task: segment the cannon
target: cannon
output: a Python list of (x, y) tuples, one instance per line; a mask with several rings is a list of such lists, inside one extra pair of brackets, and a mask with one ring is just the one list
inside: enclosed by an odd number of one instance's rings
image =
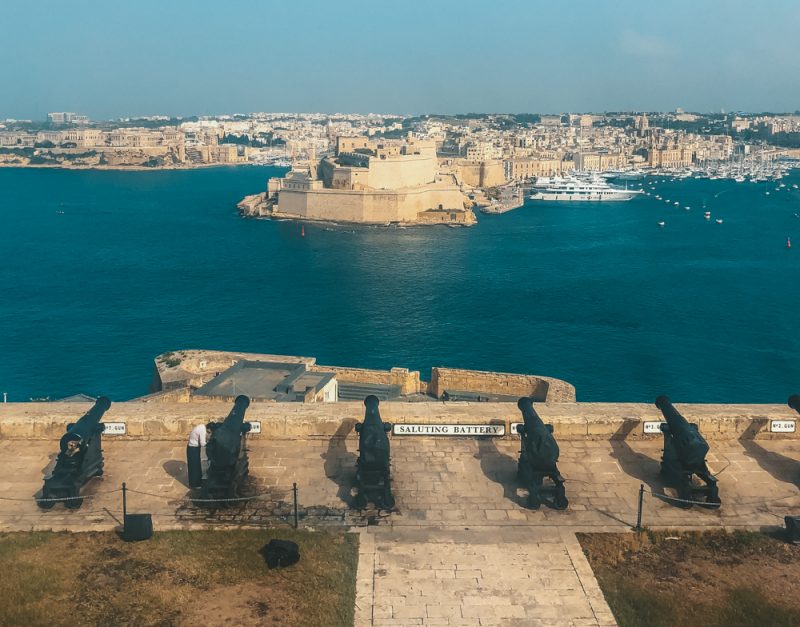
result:
[(788, 402), (789, 407), (800, 413), (800, 395), (796, 394), (789, 397)]
[[(691, 501), (704, 499), (708, 507), (719, 507), (721, 503), (718, 492), (717, 481), (706, 465), (705, 457), (709, 450), (708, 444), (700, 433), (697, 425), (689, 422), (675, 409), (667, 396), (663, 395), (656, 399), (655, 404), (662, 413), (666, 421), (659, 426), (664, 436), (664, 447), (661, 465), (661, 473), (668, 485), (677, 489), (679, 499), (686, 502), (678, 502), (679, 506), (688, 508), (692, 506)], [(705, 484), (697, 486), (693, 481), (694, 474)]]
[[(517, 432), (520, 436), (521, 444), (517, 476), (518, 481), (529, 490), (528, 507), (538, 509), (544, 499), (551, 499), (550, 503), (553, 508), (563, 510), (568, 506), (564, 485), (565, 480), (561, 475), (557, 467), (557, 463), (560, 453), (558, 445), (553, 435), (553, 425), (545, 425), (535, 410), (531, 399), (527, 397), (519, 398), (517, 405), (522, 414), (524, 423), (517, 426)], [(545, 477), (549, 479), (551, 484), (544, 484)]]
[(365, 408), (365, 417), (363, 423), (357, 423), (354, 428), (359, 435), (359, 452), (356, 475), (357, 493), (354, 502), (356, 509), (364, 509), (370, 501), (379, 509), (392, 509), (395, 503), (390, 484), (390, 445), (388, 435), (392, 425), (381, 420), (379, 409), (379, 399), (373, 395), (368, 395), (364, 401)]
[(60, 448), (53, 471), (44, 481), (41, 497), (37, 498), (37, 504), (44, 509), (51, 509), (59, 499), (68, 499), (63, 502), (68, 509), (78, 509), (82, 504), (84, 499), (80, 495), (80, 490), (92, 477), (102, 476), (104, 463), (101, 445), (101, 441), (104, 425), (100, 422), (105, 412), (109, 409), (111, 402), (107, 397), (99, 397), (91, 409), (76, 422), (68, 424), (65, 433), (60, 440)]
[(206, 447), (206, 453), (209, 463), (207, 475), (202, 484), (202, 498), (212, 501), (236, 498), (239, 487), (249, 474), (249, 462), (245, 439), (252, 426), (244, 420), (245, 413), (250, 403), (248, 396), (238, 395), (234, 401), (234, 406), (224, 421), (215, 423), (213, 434)]

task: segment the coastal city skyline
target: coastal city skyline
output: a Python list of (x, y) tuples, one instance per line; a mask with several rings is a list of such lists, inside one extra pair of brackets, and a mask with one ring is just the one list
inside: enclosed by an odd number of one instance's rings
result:
[[(0, 12), (6, 24), (36, 24), (36, 28), (10, 28), (4, 37), (11, 48), (25, 51), (15, 62), (0, 65), (0, 82), (13, 87), (0, 94), (0, 118), (43, 119), (50, 110), (82, 111), (95, 120), (148, 115), (191, 116), (255, 111), (390, 112), (400, 114), (488, 112), (576, 112), (686, 110), (706, 113), (724, 110), (791, 112), (800, 107), (800, 86), (790, 79), (799, 50), (794, 30), (800, 16), (797, 4), (775, 0), (755, 9), (743, 2), (672, 2), (669, 6), (634, 3), (572, 3), (568, 9), (544, 3), (506, 2), (490, 9), (482, 4), (444, 2), (396, 6), (343, 2), (335, 8), (316, 2), (281, 5), (241, 1), (226, 4), (224, 12), (212, 3), (173, 2), (165, 5), (147, 1), (110, 6), (90, 1), (72, 2), (69, 11), (53, 11), (47, 2), (5, 2)], [(88, 21), (102, 26), (75, 38)]]

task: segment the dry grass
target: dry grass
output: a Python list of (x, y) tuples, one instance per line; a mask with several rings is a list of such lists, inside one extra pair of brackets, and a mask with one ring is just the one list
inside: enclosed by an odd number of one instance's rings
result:
[[(124, 543), (114, 533), (0, 533), (0, 625), (146, 625), (157, 626), (215, 624), (258, 625), (353, 625), (358, 539), (354, 534), (271, 530), (239, 530), (231, 531), (157, 531), (152, 540), (138, 543)], [(300, 545), (301, 561), (292, 567), (269, 571), (257, 550), (273, 538), (291, 539)]]
[(637, 534), (577, 534), (606, 598), (620, 626), (709, 627), (751, 627), (800, 625), (800, 601), (794, 592), (800, 573), (800, 546), (787, 545), (782, 539), (759, 533), (714, 531), (705, 533), (652, 532)]

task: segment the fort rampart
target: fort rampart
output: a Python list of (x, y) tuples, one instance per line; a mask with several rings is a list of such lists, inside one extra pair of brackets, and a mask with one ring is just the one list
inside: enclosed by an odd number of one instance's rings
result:
[[(555, 435), (561, 440), (596, 440), (661, 438), (660, 434), (644, 435), (644, 422), (663, 420), (660, 412), (653, 404), (625, 403), (538, 403), (535, 408), (545, 422), (553, 424)], [(360, 401), (318, 404), (253, 402), (247, 412), (247, 420), (261, 422), (261, 434), (249, 437), (281, 439), (319, 437), (325, 439), (344, 436), (355, 437), (352, 424), (363, 419), (364, 407)], [(132, 401), (114, 403), (104, 417), (104, 422), (124, 422), (127, 434), (108, 438), (184, 440), (195, 425), (225, 417), (231, 409), (228, 402), (171, 402), (157, 403)], [(798, 433), (770, 433), (771, 421), (797, 421), (800, 416), (786, 405), (679, 404), (675, 406), (691, 422), (697, 423), (703, 436), (710, 440), (759, 439), (800, 439)], [(515, 403), (401, 402), (383, 402), (380, 407), (383, 419), (390, 422), (408, 424), (500, 424), (505, 426), (506, 437), (517, 437), (510, 434), (510, 423), (522, 421)], [(59, 439), (67, 423), (75, 420), (91, 407), (89, 403), (53, 402), (49, 403), (0, 403), (0, 439)]]

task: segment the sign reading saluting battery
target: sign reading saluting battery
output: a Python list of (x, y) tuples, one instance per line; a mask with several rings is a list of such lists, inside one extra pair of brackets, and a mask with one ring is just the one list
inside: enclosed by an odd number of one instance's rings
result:
[(423, 435), (446, 436), (503, 436), (505, 433), (505, 424), (462, 425), (454, 424), (399, 424), (395, 423), (393, 426), (393, 435)]

